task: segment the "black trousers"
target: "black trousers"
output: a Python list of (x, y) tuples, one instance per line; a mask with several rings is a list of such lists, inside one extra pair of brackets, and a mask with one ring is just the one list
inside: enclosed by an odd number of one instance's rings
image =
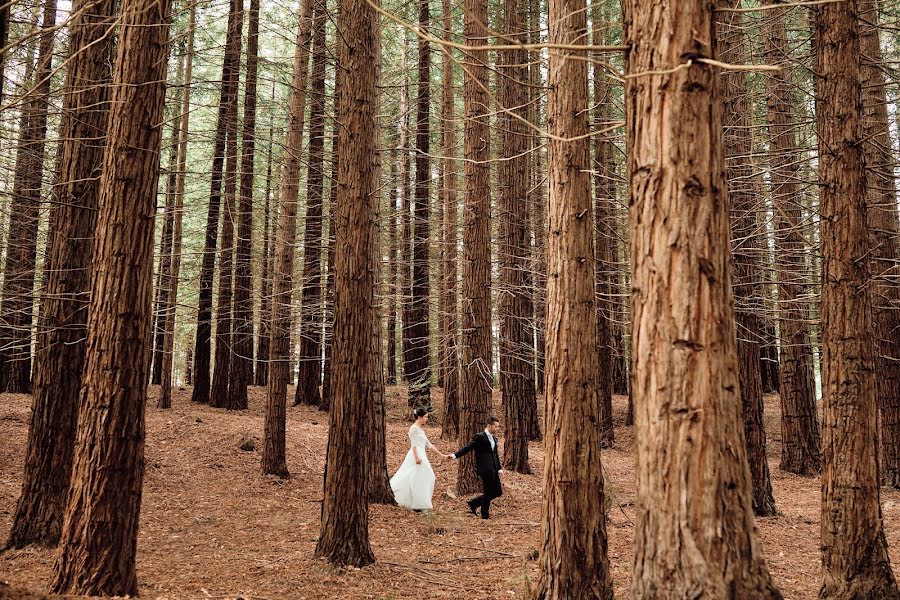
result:
[(496, 471), (485, 473), (478, 473), (483, 482), (483, 494), (469, 501), (470, 505), (476, 508), (481, 507), (481, 515), (483, 519), (489, 519), (491, 501), (498, 497), (502, 496), (502, 488), (499, 475)]

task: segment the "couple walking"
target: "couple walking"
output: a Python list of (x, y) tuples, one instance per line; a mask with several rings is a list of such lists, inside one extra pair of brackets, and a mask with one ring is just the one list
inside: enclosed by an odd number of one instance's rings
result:
[[(432, 509), (432, 497), (435, 484), (435, 476), (427, 456), (427, 450), (439, 451), (428, 439), (424, 429), (428, 416), (426, 409), (420, 408), (414, 412), (416, 419), (408, 431), (411, 447), (399, 469), (391, 479), (391, 485), (396, 501), (399, 505), (419, 512)], [(480, 508), (481, 519), (489, 519), (491, 501), (503, 494), (499, 475), (503, 472), (500, 466), (497, 434), (499, 430), (499, 420), (491, 416), (487, 420), (485, 430), (475, 435), (467, 445), (453, 453), (440, 456), (450, 459), (457, 459), (474, 451), (476, 470), (483, 483), (483, 494), (467, 502), (470, 512), (477, 515)]]

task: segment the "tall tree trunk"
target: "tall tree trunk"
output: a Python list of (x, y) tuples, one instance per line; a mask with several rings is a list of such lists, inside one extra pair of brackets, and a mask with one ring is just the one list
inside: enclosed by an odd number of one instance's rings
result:
[(57, 207), (56, 225), (51, 232), (50, 251), (45, 269), (47, 273), (42, 318), (45, 327), (38, 339), (32, 409), (22, 487), (8, 541), (11, 547), (23, 547), (32, 543), (55, 545), (59, 539), (71, 471), (79, 398), (84, 360), (91, 256), (99, 186), (98, 172), (102, 165), (107, 122), (113, 38), (108, 32), (116, 13), (114, 0), (95, 3), (91, 0), (77, 0), (72, 6), (74, 18), (69, 24), (69, 63), (63, 95), (62, 121), (60, 127), (62, 143), (53, 200)]
[[(535, 394), (532, 351), (533, 344), (529, 322), (533, 312), (528, 264), (528, 208), (524, 200), (528, 186), (528, 146), (531, 133), (525, 122), (527, 105), (524, 92), (527, 78), (525, 50), (516, 49), (500, 53), (498, 74), (500, 86), (498, 127), (502, 133), (501, 162), (498, 167), (500, 224), (499, 229), (499, 251), (501, 263), (501, 293), (499, 297), (500, 331), (500, 378), (505, 416), (504, 468), (521, 473), (531, 473), (528, 458), (528, 419), (527, 406)], [(508, 41), (526, 43), (525, 0), (505, 0), (503, 7), (503, 34)]]
[(34, 72), (34, 87), (23, 108), (10, 211), (11, 217), (0, 305), (0, 390), (15, 393), (31, 393), (31, 347), (38, 232), (47, 128), (52, 58), (56, 29), (57, 0), (45, 0), (36, 68)]
[[(340, 164), (340, 140), (339, 136), (340, 128), (335, 120), (332, 135), (331, 185), (329, 191), (329, 228), (327, 263), (327, 276), (325, 294), (326, 318), (325, 324), (323, 377), (322, 396), (319, 407), (322, 412), (330, 410), (331, 402), (331, 368), (332, 340), (334, 317), (334, 288), (335, 242), (336, 197), (338, 186), (338, 171)], [(334, 111), (336, 115), (338, 102), (337, 93), (340, 91), (344, 70), (339, 68), (335, 71), (335, 86)]]
[[(760, 354), (761, 325), (756, 311), (762, 300), (760, 287), (761, 275), (756, 259), (762, 252), (756, 241), (759, 227), (756, 202), (759, 186), (752, 162), (752, 109), (748, 101), (746, 74), (738, 71), (727, 71), (720, 77), (724, 133), (723, 137), (726, 166), (726, 179), (731, 207), (731, 224), (733, 247), (735, 310), (740, 390), (743, 409), (745, 439), (753, 492), (752, 500), (754, 514), (758, 516), (774, 516), (776, 512), (767, 460)], [(741, 7), (740, 0), (719, 0), (716, 27), (716, 53), (719, 60), (732, 64), (741, 64), (743, 45), (743, 14), (735, 10)]]
[(770, 143), (771, 190), (775, 213), (775, 241), (779, 302), (779, 318), (781, 335), (780, 370), (781, 423), (782, 445), (781, 469), (801, 475), (811, 476), (819, 473), (821, 439), (816, 409), (812, 349), (808, 322), (809, 316), (803, 297), (806, 284), (804, 277), (805, 248), (800, 228), (801, 212), (799, 201), (798, 174), (799, 159), (795, 136), (796, 122), (789, 68), (790, 60), (785, 24), (785, 8), (777, 8), (767, 13), (765, 36), (766, 62), (783, 68), (767, 75), (768, 120)]
[(230, 0), (225, 51), (223, 61), (222, 77), (211, 172), (211, 187), (204, 246), (199, 282), (199, 300), (194, 355), (194, 384), (191, 401), (205, 403), (210, 402), (210, 384), (213, 284), (215, 262), (218, 239), (218, 225), (221, 208), (223, 175), (228, 127), (231, 113), (236, 114), (240, 60), (241, 35), (242, 7), (238, 12), (237, 7), (241, 0)]
[[(431, 371), (429, 361), (430, 356), (429, 297), (430, 293), (429, 276), (430, 183), (431, 177), (430, 142), (430, 44), (426, 38), (418, 36), (418, 70), (415, 169), (415, 201), (411, 232), (412, 262), (412, 281), (409, 316), (410, 320), (403, 329), (409, 332), (410, 342), (410, 351), (409, 369), (406, 373), (409, 387), (408, 401), (410, 408), (431, 407), (430, 390)], [(419, 30), (428, 33), (430, 26), (429, 0), (419, 0)]]
[[(187, 48), (183, 76), (183, 85), (178, 146), (178, 167), (175, 191), (175, 203), (171, 271), (171, 282), (165, 308), (166, 321), (164, 329), (165, 335), (163, 347), (163, 367), (160, 394), (158, 404), (159, 408), (171, 408), (173, 380), (174, 343), (179, 279), (180, 275), (186, 173), (187, 151), (189, 135), (190, 107), (190, 96), (192, 84), (192, 70), (197, 8), (196, 3), (191, 3), (188, 30)], [(190, 372), (190, 365), (187, 366), (186, 375)]]
[[(165, 202), (163, 214), (163, 226), (159, 245), (157, 278), (154, 291), (152, 341), (152, 354), (150, 380), (153, 385), (161, 385), (164, 355), (165, 324), (167, 320), (166, 306), (170, 288), (172, 284), (171, 273), (173, 234), (175, 215), (175, 190), (177, 183), (177, 166), (181, 119), (177, 112), (181, 107), (181, 82), (175, 81), (176, 95), (170, 117), (172, 125), (169, 140), (169, 153), (166, 170)], [(183, 75), (183, 62), (179, 68), (178, 77)]]
[[(545, 378), (544, 373), (546, 336), (545, 331), (546, 320), (547, 264), (546, 248), (547, 242), (546, 226), (547, 194), (545, 179), (546, 175), (544, 152), (541, 147), (544, 142), (540, 136), (532, 137), (533, 146), (532, 175), (533, 201), (530, 205), (533, 211), (534, 253), (533, 260), (536, 275), (534, 285), (535, 359), (536, 391), (542, 395), (545, 390)], [(533, 106), (532, 123), (543, 123), (540, 105), (540, 97), (543, 91), (542, 57), (540, 51), (531, 55), (530, 78), (531, 106)], [(530, 0), (530, 31), (532, 36), (531, 43), (540, 43), (541, 37), (543, 8), (541, 0)], [(541, 439), (536, 406), (531, 424), (530, 438), (536, 440)]]
[(876, 366), (869, 265), (870, 240), (867, 228), (863, 101), (861, 83), (858, 0), (816, 6), (816, 118), (819, 137), (821, 234), (823, 265), (821, 317), (822, 321), (823, 377), (823, 443), (821, 544), (824, 581), (819, 595), (821, 599), (872, 600), (900, 598), (900, 591), (891, 570), (881, 513), (878, 450)]
[[(235, 358), (233, 309), (234, 304), (235, 246), (235, 230), (238, 175), (238, 111), (237, 92), (235, 92), (235, 101), (229, 104), (225, 117), (226, 129), (224, 189), (221, 240), (219, 256), (219, 275), (215, 333), (216, 339), (212, 381), (210, 392), (209, 405), (215, 407), (234, 408), (229, 404), (230, 388), (234, 380), (232, 373), (232, 364)], [(244, 0), (231, 0), (231, 12), (235, 15), (237, 67), (229, 73), (234, 79), (229, 84), (237, 89), (239, 85), (243, 22)]]
[(87, 334), (86, 360), (71, 484), (51, 589), (57, 594), (135, 596), (138, 590), (135, 563), (144, 469), (146, 378), (152, 305), (152, 263), (162, 121), (164, 112), (169, 6), (168, 0), (123, 0), (114, 70), (109, 127), (100, 185)]
[(270, 358), (262, 463), (262, 473), (288, 478), (285, 442), (288, 373), (292, 366), (290, 339), (293, 273), (294, 269), (294, 245), (296, 234), (297, 208), (305, 118), (313, 4), (313, 0), (304, 0), (300, 10), (294, 59), (289, 112), (285, 144), (285, 153), (281, 184), (278, 223), (275, 235)]
[[(256, 386), (266, 386), (268, 382), (271, 314), (272, 270), (273, 246), (271, 242), (271, 233), (274, 229), (271, 206), (272, 184), (272, 172), (273, 160), (272, 156), (274, 132), (270, 117), (265, 187), (263, 249), (263, 261), (260, 285), (261, 295), (259, 318), (259, 330), (255, 355), (256, 365), (254, 374)], [(274, 86), (273, 88), (273, 102), (274, 100)]]
[(322, 265), (325, 116), (326, 23), (327, 19), (326, 4), (324, 0), (317, 0), (314, 11), (312, 50), (312, 70), (310, 104), (309, 158), (307, 182), (306, 225), (304, 235), (304, 256), (300, 326), (300, 361), (294, 403), (318, 406), (321, 402), (320, 391), (322, 354), (322, 300), (323, 296)]
[(336, 565), (362, 567), (375, 561), (368, 537), (368, 474), (373, 451), (369, 433), (372, 404), (383, 390), (374, 371), (379, 365), (371, 348), (377, 327), (375, 300), (377, 237), (375, 222), (377, 211), (376, 95), (378, 50), (377, 45), (377, 16), (366, 0), (340, 0), (338, 21), (338, 64), (346, 69), (338, 95), (337, 122), (341, 124), (339, 135), (340, 158), (336, 199), (335, 242), (335, 281), (331, 407), (320, 534), (314, 554)]
[(637, 444), (637, 479), (635, 565), (632, 593), (635, 599), (685, 598), (774, 599), (781, 597), (770, 576), (756, 538), (752, 504), (752, 486), (744, 440), (732, 295), (728, 201), (724, 170), (721, 104), (716, 87), (717, 68), (699, 61), (712, 58), (715, 44), (713, 3), (698, 0), (642, 2), (631, 0), (625, 3), (625, 43), (631, 47), (627, 54), (626, 113), (631, 193), (632, 323), (632, 372)]
[[(441, 436), (446, 439), (456, 439), (459, 434), (459, 392), (460, 378), (458, 344), (458, 290), (457, 286), (458, 270), (457, 183), (457, 161), (452, 158), (456, 150), (455, 99), (453, 57), (449, 51), (443, 51), (441, 130), (443, 155), (441, 175), (443, 208), (443, 293), (441, 307), (441, 322), (442, 370), (444, 401), (444, 416)], [(449, 41), (453, 38), (451, 0), (442, 0), (444, 38)]]
[(251, 253), (253, 244), (253, 191), (255, 176), (255, 156), (259, 21), (259, 0), (251, 0), (248, 18), (247, 57), (245, 87), (244, 116), (242, 127), (242, 148), (238, 219), (239, 223), (235, 262), (233, 346), (227, 408), (239, 410), (248, 408), (247, 386), (252, 382), (253, 352), (253, 302)]
[[(401, 175), (400, 190), (401, 194), (400, 223), (401, 238), (400, 255), (400, 274), (398, 286), (398, 313), (401, 323), (402, 367), (404, 377), (408, 382), (412, 371), (411, 302), (410, 304), (411, 285), (412, 240), (413, 236), (411, 216), (412, 193), (410, 172), (411, 166), (409, 117), (411, 110), (410, 106), (407, 58), (408, 54), (408, 38), (404, 29), (402, 64), (404, 79), (400, 92), (400, 103), (401, 119), (400, 123)], [(407, 401), (411, 403), (411, 396)]]
[[(464, 246), (462, 284), (462, 373), (460, 389), (460, 443), (466, 443), (483, 428), (491, 406), (492, 380), (490, 234), (490, 141), (487, 84), (487, 52), (482, 49), (465, 51), (464, 92), (465, 127), (464, 132), (464, 213), (463, 238)], [(484, 47), (487, 43), (487, 0), (464, 0), (464, 37), (466, 45)], [(465, 494), (479, 490), (481, 483), (475, 471), (474, 459), (469, 455), (458, 462), (457, 493)]]
[[(597, 389), (600, 395), (601, 447), (610, 448), (614, 441), (614, 430), (612, 400), (612, 379), (611, 324), (613, 320), (613, 306), (611, 301), (615, 226), (614, 198), (615, 192), (612, 176), (614, 172), (612, 143), (606, 133), (595, 138), (595, 172), (594, 221), (596, 233), (595, 256), (595, 270), (597, 301), (597, 351), (599, 358)], [(596, 129), (603, 130), (611, 119), (612, 100), (609, 81), (601, 66), (595, 62), (593, 66), (593, 85)], [(606, 43), (600, 29), (609, 27), (600, 11), (595, 8), (592, 15), (592, 33), (594, 46)]]
[(900, 289), (884, 275), (894, 271), (900, 256), (898, 215), (896, 201), (896, 187), (884, 75), (881, 69), (883, 61), (880, 43), (877, 3), (873, 0), (859, 0), (863, 119), (863, 133), (867, 183), (867, 212), (872, 258), (874, 316), (877, 347), (877, 394), (881, 411), (883, 481), (887, 485), (900, 489), (900, 313), (897, 309), (900, 304)]
[(398, 250), (397, 196), (396, 192), (398, 180), (398, 151), (396, 143), (392, 143), (389, 154), (390, 170), (390, 179), (387, 187), (389, 191), (387, 212), (384, 216), (389, 219), (388, 231), (389, 241), (387, 270), (388, 270), (386, 295), (388, 304), (387, 313), (387, 359), (386, 385), (396, 385), (398, 381), (397, 372), (397, 340), (396, 331), (398, 323), (396, 305), (398, 269), (399, 271)]
[[(600, 452), (604, 434), (603, 407), (600, 370), (609, 367), (600, 363), (594, 254), (589, 141), (588, 76), (585, 52), (550, 50), (548, 80), (549, 175), (547, 329), (555, 333), (546, 340), (546, 418), (544, 482), (544, 497), (542, 507), (542, 545), (539, 559), (540, 569), (535, 600), (572, 598), (612, 600), (613, 590), (607, 551), (606, 518), (603, 475)], [(572, 46), (586, 43), (587, 33), (585, 0), (549, 0), (549, 43)]]

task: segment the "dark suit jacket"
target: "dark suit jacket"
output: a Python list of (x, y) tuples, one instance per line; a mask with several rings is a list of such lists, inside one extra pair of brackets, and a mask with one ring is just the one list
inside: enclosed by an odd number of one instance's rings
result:
[(458, 459), (470, 452), (475, 452), (476, 471), (482, 476), (491, 474), (495, 474), (501, 469), (500, 464), (498, 450), (499, 444), (497, 439), (494, 435), (494, 449), (491, 448), (491, 443), (486, 432), (482, 431), (475, 435), (469, 443), (454, 454)]

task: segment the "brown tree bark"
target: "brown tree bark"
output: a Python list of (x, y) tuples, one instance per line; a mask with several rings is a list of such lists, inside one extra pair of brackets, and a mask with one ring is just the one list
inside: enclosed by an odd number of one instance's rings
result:
[(389, 153), (390, 171), (390, 182), (387, 189), (389, 190), (388, 198), (389, 206), (385, 215), (389, 220), (388, 229), (388, 281), (386, 293), (388, 303), (387, 328), (387, 346), (386, 385), (398, 385), (397, 360), (397, 279), (399, 275), (398, 246), (397, 197), (395, 193), (398, 181), (398, 150), (394, 142)]
[(716, 86), (717, 69), (701, 61), (712, 59), (715, 41), (714, 4), (700, 0), (654, 0), (651, 4), (632, 0), (624, 4), (626, 56), (626, 123), (631, 197), (632, 374), (637, 442), (637, 478), (635, 564), (632, 592), (634, 598), (779, 599), (756, 538), (752, 506), (752, 487), (744, 439), (732, 295), (728, 199), (724, 171), (721, 104)]
[[(613, 447), (614, 435), (612, 400), (612, 350), (611, 326), (613, 314), (613, 305), (611, 301), (615, 231), (615, 188), (611, 177), (614, 173), (613, 155), (614, 149), (606, 133), (594, 137), (595, 163), (592, 168), (596, 171), (594, 197), (594, 227), (596, 231), (595, 254), (595, 270), (597, 305), (597, 350), (599, 361), (597, 388), (600, 398), (601, 448)], [(601, 65), (594, 63), (593, 70), (594, 116), (597, 130), (603, 130), (611, 119), (612, 100), (609, 81)], [(602, 28), (608, 27), (599, 9), (595, 7), (592, 16), (592, 35), (594, 45), (603, 45), (606, 41), (601, 33)]]
[(325, 111), (326, 24), (327, 20), (326, 4), (324, 0), (317, 0), (314, 10), (312, 50), (312, 71), (310, 101), (310, 129), (309, 136), (306, 214), (306, 223), (304, 235), (304, 256), (300, 326), (300, 361), (294, 403), (317, 406), (321, 403), (320, 390), (321, 377), (323, 280), (322, 276), (324, 167)]
[[(234, 312), (235, 304), (234, 287), (236, 246), (235, 233), (235, 223), (238, 219), (236, 207), (239, 163), (238, 154), (238, 111), (237, 92), (235, 92), (235, 101), (229, 104), (225, 117), (226, 142), (225, 147), (225, 166), (221, 242), (219, 254), (219, 275), (215, 333), (216, 339), (212, 379), (209, 402), (210, 406), (232, 409), (230, 398), (230, 387), (236, 381), (231, 370), (236, 357), (234, 343)], [(234, 25), (238, 39), (235, 44), (238, 66), (231, 73), (235, 89), (239, 88), (240, 64), (244, 11), (244, 0), (231, 0), (230, 15), (234, 14)]]
[[(107, 122), (113, 39), (107, 33), (115, 15), (115, 3), (111, 0), (95, 4), (92, 0), (79, 0), (72, 4), (73, 20), (68, 24), (70, 56), (63, 96), (62, 121), (60, 127), (62, 143), (53, 197), (57, 212), (56, 225), (50, 233), (50, 251), (45, 268), (47, 275), (42, 312), (43, 329), (38, 338), (32, 408), (22, 487), (8, 541), (8, 546), (20, 548), (32, 543), (54, 545), (58, 542), (70, 477), (85, 348), (87, 309), (86, 294), (89, 290), (91, 257), (99, 184), (97, 173), (102, 165)], [(89, 1), (93, 9), (82, 12)]]
[[(462, 315), (461, 328), (462, 370), (460, 389), (460, 443), (465, 444), (477, 433), (483, 429), (491, 404), (492, 380), (490, 236), (490, 141), (487, 84), (487, 51), (475, 48), (464, 53), (464, 143), (464, 203), (462, 281)], [(487, 19), (487, 0), (464, 0), (464, 39), (467, 46), (482, 47), (488, 42)], [(457, 493), (466, 494), (481, 489), (481, 483), (475, 471), (474, 460), (470, 454), (458, 461)]]
[(17, 147), (15, 172), (10, 209), (10, 221), (0, 300), (0, 390), (15, 393), (31, 393), (31, 346), (33, 315), (35, 299), (34, 290), (37, 262), (37, 242), (45, 153), (52, 58), (54, 46), (57, 5), (56, 0), (45, 0), (36, 67), (33, 74), (34, 87), (22, 110), (19, 141)]
[(411, 373), (412, 343), (410, 324), (412, 320), (410, 299), (411, 291), (412, 239), (413, 238), (411, 215), (413, 189), (411, 185), (410, 129), (409, 125), (410, 111), (408, 69), (408, 38), (404, 29), (403, 51), (401, 67), (404, 74), (404, 80), (400, 90), (400, 106), (401, 118), (399, 126), (400, 134), (401, 177), (400, 188), (401, 197), (400, 208), (400, 250), (399, 254), (400, 268), (397, 296), (398, 306), (398, 317), (401, 322), (401, 344), (403, 377), (408, 382)]
[[(171, 408), (173, 380), (174, 343), (179, 280), (180, 276), (184, 206), (190, 114), (190, 99), (192, 84), (193, 63), (197, 5), (192, 2), (190, 10), (187, 45), (183, 75), (183, 81), (178, 148), (178, 168), (175, 190), (175, 207), (171, 270), (171, 282), (165, 308), (166, 321), (164, 329), (165, 333), (163, 348), (163, 368), (158, 408)], [(190, 365), (187, 365), (185, 375), (190, 374)]]
[[(570, 598), (612, 600), (613, 590), (608, 562), (604, 486), (600, 450), (604, 435), (602, 382), (598, 334), (591, 189), (588, 100), (588, 76), (585, 52), (550, 50), (549, 59), (547, 112), (548, 116), (549, 156), (547, 329), (551, 332), (545, 350), (546, 379), (544, 495), (542, 507), (542, 543), (535, 600)], [(549, 43), (573, 46), (587, 42), (586, 0), (549, 0)]]
[(875, 600), (900, 598), (900, 592), (892, 572), (882, 521), (878, 456), (877, 394), (874, 326), (870, 290), (870, 238), (867, 226), (864, 107), (860, 79), (859, 0), (815, 6), (816, 116), (818, 135), (822, 255), (823, 444), (821, 545), (824, 581), (818, 597), (831, 600)]
[[(409, 368), (406, 373), (409, 388), (408, 401), (410, 408), (426, 407), (431, 410), (430, 387), (431, 373), (429, 347), (430, 343), (429, 310), (429, 249), (431, 169), (430, 148), (430, 43), (420, 35), (418, 41), (418, 77), (417, 94), (414, 208), (410, 234), (412, 255), (412, 279), (409, 316), (409, 322), (404, 324), (404, 330), (409, 332)], [(429, 0), (419, 0), (419, 30), (428, 33), (430, 26)]]
[(900, 489), (900, 313), (897, 309), (900, 304), (900, 289), (885, 276), (895, 269), (900, 255), (898, 214), (896, 203), (896, 187), (884, 75), (882, 71), (883, 60), (878, 26), (879, 22), (877, 3), (873, 0), (859, 0), (861, 63), (860, 69), (863, 107), (863, 135), (867, 182), (867, 215), (872, 256), (871, 268), (877, 355), (877, 395), (881, 414), (883, 484)]
[(783, 68), (766, 75), (770, 148), (771, 190), (775, 216), (775, 250), (779, 300), (780, 346), (780, 392), (782, 415), (782, 446), (781, 469), (801, 475), (811, 476), (819, 473), (821, 439), (816, 408), (812, 352), (807, 308), (802, 299), (806, 285), (803, 276), (806, 250), (800, 228), (801, 210), (799, 203), (798, 151), (795, 137), (796, 121), (789, 70), (790, 61), (785, 24), (785, 9), (778, 8), (768, 11), (765, 33), (766, 62)]
[[(498, 66), (499, 104), (498, 127), (501, 133), (501, 161), (498, 166), (499, 200), (499, 229), (500, 283), (502, 292), (499, 296), (500, 334), (499, 339), (500, 361), (500, 379), (505, 417), (504, 453), (503, 462), (505, 469), (521, 473), (531, 473), (528, 458), (528, 420), (527, 405), (535, 394), (532, 350), (533, 344), (529, 320), (533, 313), (529, 267), (528, 208), (525, 201), (528, 185), (528, 148), (531, 132), (523, 120), (527, 118), (525, 92), (527, 78), (525, 50), (519, 49), (500, 52)], [(525, 0), (505, 0), (503, 7), (503, 34), (507, 43), (526, 43)]]
[[(453, 56), (446, 50), (443, 54), (441, 125), (442, 146), (444, 158), (441, 165), (441, 176), (443, 211), (443, 294), (441, 300), (441, 365), (444, 400), (444, 413), (441, 434), (442, 439), (456, 439), (459, 434), (459, 392), (460, 378), (458, 341), (458, 257), (457, 198), (457, 161), (452, 158), (456, 150), (455, 100)], [(450, 40), (453, 35), (451, 5), (450, 0), (442, 0), (442, 11), (444, 39)]]
[[(531, 260), (531, 267), (533, 274), (534, 337), (536, 341), (534, 351), (535, 391), (535, 401), (526, 405), (528, 413), (529, 439), (533, 441), (542, 441), (542, 437), (537, 400), (537, 393), (544, 394), (544, 355), (545, 337), (544, 332), (546, 305), (546, 255), (544, 251), (546, 244), (546, 210), (544, 177), (546, 172), (544, 168), (543, 140), (537, 135), (532, 135), (531, 141), (530, 180), (530, 193), (526, 199), (531, 213), (529, 223), (531, 230), (529, 237), (534, 239)], [(529, 121), (534, 124), (543, 122), (540, 99), (544, 85), (542, 73), (543, 59), (540, 51), (530, 53), (528, 97), (529, 107)], [(530, 0), (528, 8), (529, 30), (529, 41), (535, 45), (541, 42), (541, 29), (542, 9), (540, 0)]]
[(331, 381), (331, 408), (320, 535), (314, 554), (333, 564), (361, 567), (375, 561), (368, 537), (368, 477), (373, 451), (369, 434), (372, 404), (383, 390), (374, 371), (380, 364), (371, 348), (377, 327), (375, 304), (377, 237), (376, 227), (378, 176), (376, 142), (376, 97), (378, 49), (376, 12), (365, 0), (340, 0), (338, 21), (338, 62), (345, 70), (338, 96), (337, 122), (341, 124), (339, 135), (340, 156), (334, 227), (335, 235), (335, 295)]
[(305, 117), (313, 5), (313, 0), (305, 0), (301, 3), (294, 59), (280, 196), (278, 223), (274, 243), (274, 259), (270, 359), (262, 463), (262, 473), (285, 477), (289, 476), (285, 458), (286, 411), (288, 372), (293, 366), (290, 352), (291, 304), (294, 255), (293, 249), (296, 233), (297, 209)]
[(238, 232), (235, 256), (235, 268), (232, 342), (233, 346), (226, 408), (234, 410), (248, 409), (247, 387), (253, 380), (253, 328), (252, 250), (253, 242), (253, 191), (255, 176), (255, 165), (259, 30), (259, 0), (251, 0), (248, 17), (247, 55), (244, 108), (242, 128), (242, 152), (240, 170), (240, 183), (238, 215)]
[[(751, 473), (753, 511), (756, 516), (772, 516), (777, 514), (767, 461), (760, 351), (761, 327), (756, 309), (762, 303), (761, 276), (757, 261), (762, 250), (757, 243), (758, 222), (756, 201), (759, 185), (752, 161), (752, 108), (748, 100), (746, 73), (729, 70), (720, 77), (724, 134), (723, 135), (728, 193), (730, 201), (733, 250), (735, 310), (740, 387), (747, 455)], [(719, 60), (732, 64), (740, 64), (742, 60), (744, 22), (742, 13), (735, 10), (741, 7), (740, 0), (719, 0), (716, 27), (716, 53)]]
[(267, 386), (269, 370), (270, 330), (271, 318), (272, 271), (273, 265), (273, 245), (271, 241), (271, 233), (274, 229), (271, 205), (272, 187), (273, 145), (274, 131), (270, 118), (266, 176), (265, 183), (263, 249), (263, 260), (260, 285), (261, 293), (259, 316), (259, 328), (255, 358), (254, 385), (259, 386)]
[(241, 29), (238, 25), (238, 20), (242, 21), (242, 2), (240, 11), (236, 10), (241, 0), (231, 0), (227, 27), (225, 51), (223, 61), (222, 77), (211, 173), (211, 187), (204, 246), (199, 282), (199, 295), (197, 323), (193, 361), (194, 369), (192, 401), (207, 404), (210, 400), (210, 386), (213, 284), (215, 262), (218, 240), (218, 226), (221, 210), (223, 175), (229, 117), (232, 113), (236, 116), (240, 63)]
[(164, 112), (169, 6), (168, 0), (124, 0), (120, 13), (112, 96), (107, 141), (100, 185), (87, 334), (86, 360), (72, 478), (51, 589), (57, 594), (131, 596), (138, 594), (135, 561), (144, 469), (146, 377), (152, 304), (152, 263), (162, 121)]

